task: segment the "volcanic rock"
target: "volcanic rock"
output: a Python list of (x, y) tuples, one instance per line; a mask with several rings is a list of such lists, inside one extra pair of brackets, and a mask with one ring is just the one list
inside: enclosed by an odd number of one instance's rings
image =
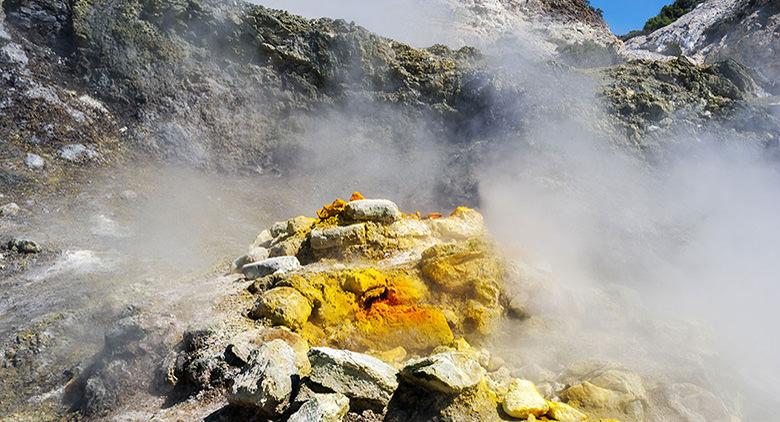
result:
[(310, 349), (309, 354), (312, 370), (309, 377), (313, 382), (338, 393), (342, 393), (351, 399), (355, 405), (377, 409), (383, 409), (390, 400), (393, 393), (398, 386), (396, 369), (376, 358), (364, 354), (343, 350), (338, 350), (325, 347), (319, 347)]
[(250, 317), (257, 319), (265, 318), (269, 320), (276, 325), (283, 325), (293, 329), (301, 329), (308, 319), (312, 311), (312, 307), (308, 300), (299, 292), (293, 288), (289, 287), (276, 287), (264, 293), (257, 302), (255, 307), (252, 311)]
[(347, 203), (345, 210), (345, 216), (351, 220), (360, 221), (371, 221), (383, 223), (389, 223), (397, 220), (401, 217), (401, 213), (397, 205), (391, 201), (382, 199), (362, 199)]
[(547, 413), (549, 409), (548, 403), (538, 391), (533, 383), (529, 381), (520, 379), (513, 379), (509, 385), (507, 393), (502, 404), (503, 410), (510, 416), (515, 418), (526, 419), (532, 415), (538, 417)]
[(484, 378), (485, 372), (478, 362), (471, 358), (466, 352), (445, 352), (416, 360), (408, 363), (401, 371), (402, 379), (412, 384), (418, 385), (426, 389), (446, 394), (458, 394), (468, 389), (476, 387)]
[(262, 260), (262, 261), (244, 265), (242, 268), (242, 272), (248, 280), (252, 280), (273, 274), (290, 272), (299, 269), (301, 265), (297, 258), (293, 256), (281, 256), (279, 257), (270, 258)]
[(263, 345), (250, 355), (250, 363), (235, 379), (228, 398), (230, 404), (239, 406), (256, 408), (262, 413), (270, 417), (275, 417), (284, 413), (289, 406), (292, 394), (299, 378), (296, 363), (295, 351), (282, 340), (274, 340)]

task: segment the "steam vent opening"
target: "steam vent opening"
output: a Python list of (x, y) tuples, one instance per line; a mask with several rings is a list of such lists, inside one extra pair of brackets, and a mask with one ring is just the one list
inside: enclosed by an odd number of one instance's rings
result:
[(776, 324), (780, 319), (780, 252), (780, 1), (680, 0), (633, 2), (598, 0), (0, 0), (0, 422), (74, 421), (465, 422), (522, 421), (593, 422), (727, 422), (780, 420), (780, 363)]

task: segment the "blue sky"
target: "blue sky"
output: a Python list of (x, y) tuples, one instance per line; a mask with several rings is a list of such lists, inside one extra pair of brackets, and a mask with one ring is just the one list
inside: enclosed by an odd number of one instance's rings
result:
[(656, 0), (591, 0), (591, 4), (595, 7), (601, 8), (605, 13), (605, 18), (615, 34), (622, 35), (634, 29), (640, 29), (648, 18), (656, 15), (660, 10), (663, 5), (670, 4), (674, 1)]

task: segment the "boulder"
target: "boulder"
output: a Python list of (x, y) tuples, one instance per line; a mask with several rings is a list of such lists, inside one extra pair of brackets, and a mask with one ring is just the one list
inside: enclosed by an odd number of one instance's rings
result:
[(251, 311), (250, 316), (256, 319), (266, 318), (276, 325), (282, 325), (294, 330), (302, 329), (312, 312), (312, 307), (309, 301), (300, 292), (293, 288), (289, 287), (278, 287), (265, 292), (256, 303), (255, 308)]
[(254, 408), (269, 417), (278, 417), (286, 411), (290, 404), (292, 394), (297, 385), (299, 378), (296, 365), (295, 353), (291, 347), (281, 340), (274, 340), (264, 344), (258, 349), (252, 352), (249, 365), (244, 368), (235, 378), (228, 396), (228, 401), (231, 405)]
[(31, 240), (23, 239), (11, 239), (7, 245), (7, 249), (18, 253), (27, 254), (32, 254), (39, 253), (43, 250), (37, 243)]
[(366, 239), (366, 229), (364, 224), (353, 224), (355, 225), (330, 227), (322, 229), (314, 229), (311, 233), (310, 243), (312, 248), (316, 250), (323, 250), (338, 247), (343, 247), (365, 243)]
[(453, 352), (441, 353), (415, 360), (407, 364), (401, 371), (401, 378), (405, 381), (423, 388), (446, 394), (453, 395), (475, 387), (483, 380), (485, 372), (478, 362), (464, 352)]
[(298, 410), (289, 417), (288, 422), (340, 422), (349, 411), (349, 398), (341, 393), (321, 394), (313, 393), (309, 399), (302, 404)]
[(532, 415), (536, 417), (544, 415), (548, 412), (549, 407), (547, 402), (538, 391), (533, 383), (529, 381), (520, 379), (513, 379), (510, 383), (504, 400), (502, 404), (502, 408), (506, 414), (514, 418), (527, 419)]
[(12, 202), (4, 205), (0, 207), (0, 217), (14, 216), (18, 214), (20, 210), (20, 208), (18, 204)]
[(252, 280), (273, 274), (290, 272), (301, 268), (301, 264), (297, 258), (293, 256), (282, 256), (278, 257), (270, 258), (257, 262), (247, 264), (242, 267), (242, 273), (248, 280)]
[(267, 248), (261, 247), (253, 247), (248, 253), (236, 259), (233, 263), (233, 271), (241, 271), (244, 266), (253, 263), (259, 262), (264, 260), (269, 257), (269, 252)]
[(24, 162), (27, 167), (35, 170), (43, 168), (45, 166), (45, 162), (43, 158), (36, 154), (28, 153), (25, 158)]
[(376, 409), (383, 409), (389, 402), (398, 385), (396, 369), (376, 358), (364, 354), (343, 350), (338, 350), (325, 347), (313, 348), (309, 351), (309, 358), (312, 369), (309, 377), (311, 381), (338, 393), (347, 395), (355, 406)]
[(343, 213), (347, 218), (356, 221), (370, 221), (384, 223), (391, 223), (401, 218), (401, 213), (397, 205), (391, 201), (380, 199), (365, 199), (348, 202)]

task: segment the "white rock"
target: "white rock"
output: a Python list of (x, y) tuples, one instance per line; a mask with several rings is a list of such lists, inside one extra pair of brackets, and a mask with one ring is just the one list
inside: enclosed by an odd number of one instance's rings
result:
[(349, 351), (320, 347), (311, 349), (308, 354), (312, 368), (309, 377), (315, 383), (347, 396), (358, 406), (379, 409), (384, 408), (390, 400), (398, 385), (396, 369), (384, 362), (371, 356)]
[(280, 256), (282, 257), (269, 258), (261, 261), (248, 264), (242, 267), (242, 272), (247, 279), (252, 280), (273, 274), (290, 272), (301, 268), (301, 264), (297, 258), (293, 256)]
[(235, 379), (228, 398), (228, 402), (233, 405), (256, 408), (266, 415), (274, 418), (284, 413), (289, 406), (292, 394), (299, 378), (294, 350), (283, 340), (274, 340), (264, 344), (258, 349), (252, 352), (249, 358), (250, 362)]
[(82, 144), (68, 144), (59, 149), (59, 156), (67, 161), (76, 162), (92, 160), (98, 158), (99, 154), (91, 147), (87, 147)]
[(233, 268), (232, 268), (234, 272), (240, 271), (245, 265), (262, 261), (269, 257), (269, 252), (267, 248), (261, 247), (253, 247), (248, 253), (236, 259), (233, 263)]
[(365, 242), (366, 230), (364, 224), (353, 224), (355, 225), (333, 227), (322, 229), (316, 229), (311, 232), (310, 243), (312, 248), (316, 250), (323, 250), (337, 247), (341, 247), (360, 244)]
[(299, 409), (289, 417), (288, 422), (337, 422), (342, 420), (349, 410), (349, 398), (344, 395), (339, 393), (325, 394), (318, 394), (314, 393), (312, 398), (303, 403)]
[(432, 231), (429, 225), (422, 221), (413, 219), (403, 219), (392, 224), (388, 229), (391, 236), (396, 237), (427, 237), (431, 235)]
[(479, 364), (467, 354), (462, 352), (445, 352), (409, 362), (401, 371), (401, 377), (408, 382), (432, 390), (447, 394), (456, 394), (476, 386), (484, 379), (485, 371)]
[(28, 168), (35, 169), (40, 169), (44, 167), (45, 163), (44, 159), (40, 156), (36, 154), (28, 153), (25, 159), (25, 164)]
[(346, 206), (344, 212), (346, 217), (358, 221), (371, 221), (387, 223), (400, 219), (401, 213), (397, 205), (391, 201), (382, 199), (366, 199), (349, 202)]
[(20, 210), (20, 208), (17, 204), (12, 202), (4, 205), (0, 207), (0, 216), (5, 217), (10, 216), (14, 216), (18, 214)]
[(27, 55), (20, 45), (15, 43), (10, 43), (0, 48), (0, 58), (3, 61), (18, 65), (23, 67), (27, 66), (29, 60)]

